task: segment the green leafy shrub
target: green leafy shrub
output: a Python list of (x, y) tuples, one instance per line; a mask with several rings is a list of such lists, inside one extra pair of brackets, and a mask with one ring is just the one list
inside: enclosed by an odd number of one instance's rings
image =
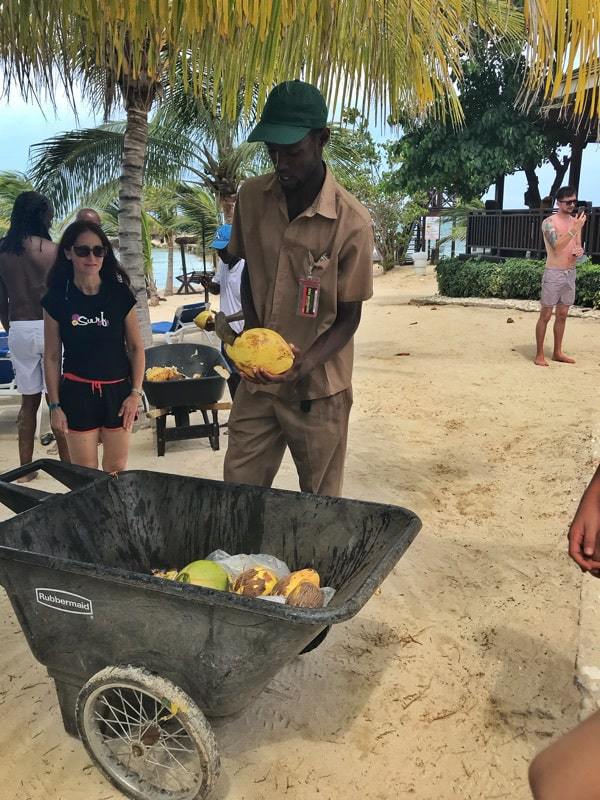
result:
[[(436, 269), (439, 294), (451, 297), (490, 297), (539, 300), (544, 262), (536, 260), (511, 258), (501, 263), (486, 261), (480, 258), (475, 257), (465, 260), (455, 258), (441, 259)], [(576, 304), (585, 307), (600, 308), (600, 265), (587, 262), (577, 267)]]

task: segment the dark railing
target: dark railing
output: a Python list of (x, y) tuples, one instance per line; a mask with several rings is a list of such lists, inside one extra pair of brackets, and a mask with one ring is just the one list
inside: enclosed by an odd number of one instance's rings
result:
[[(484, 254), (501, 257), (524, 257), (538, 259), (542, 259), (546, 256), (541, 227), (543, 220), (553, 212), (549, 210), (491, 210), (469, 213), (467, 227), (466, 252), (471, 255)], [(585, 252), (596, 263), (600, 263), (600, 208), (592, 208), (589, 219), (583, 230), (582, 239)]]

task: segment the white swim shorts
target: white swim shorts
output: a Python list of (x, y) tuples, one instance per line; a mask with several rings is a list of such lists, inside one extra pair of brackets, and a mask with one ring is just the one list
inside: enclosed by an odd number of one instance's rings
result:
[(43, 366), (44, 332), (43, 320), (27, 320), (25, 321), (11, 321), (8, 338), (9, 355), (14, 368), (18, 392), (24, 395), (34, 395), (45, 391), (45, 384)]

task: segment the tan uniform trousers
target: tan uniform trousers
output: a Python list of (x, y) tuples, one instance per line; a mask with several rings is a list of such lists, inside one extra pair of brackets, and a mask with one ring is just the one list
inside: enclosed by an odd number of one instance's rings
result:
[(243, 380), (237, 390), (228, 424), (229, 436), (224, 465), (224, 480), (228, 482), (243, 483), (270, 487), (280, 466), (287, 445), (289, 448), (298, 472), (301, 491), (334, 496), (340, 495), (342, 489), (349, 414), (352, 403), (352, 388), (347, 389), (329, 397), (312, 400), (308, 411), (303, 411), (299, 402), (285, 402), (266, 392), (250, 393)]

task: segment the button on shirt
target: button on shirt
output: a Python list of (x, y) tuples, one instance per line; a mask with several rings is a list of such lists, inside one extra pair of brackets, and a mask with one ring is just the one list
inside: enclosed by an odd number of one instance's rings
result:
[[(373, 286), (373, 228), (369, 213), (355, 198), (336, 182), (328, 169), (321, 192), (307, 209), (290, 222), (284, 193), (274, 173), (247, 180), (240, 189), (235, 210), (229, 252), (245, 259), (249, 275), (254, 305), (260, 324), (278, 332), (303, 353), (336, 321), (338, 303), (360, 302), (371, 298)], [(266, 391), (290, 400), (315, 399), (330, 396), (351, 386), (354, 341), (350, 341), (328, 361), (315, 367), (310, 375), (294, 384), (248, 385), (249, 391)], [(320, 291), (316, 318), (298, 315), (300, 280), (310, 277), (320, 279)]]

